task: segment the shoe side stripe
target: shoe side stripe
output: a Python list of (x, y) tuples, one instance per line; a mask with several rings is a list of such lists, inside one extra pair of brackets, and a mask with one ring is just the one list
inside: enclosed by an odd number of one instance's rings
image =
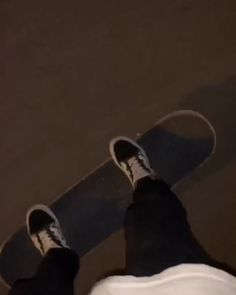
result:
[(39, 235), (38, 234), (34, 235), (36, 236), (36, 239), (39, 246), (43, 254), (45, 254), (45, 253), (44, 249), (43, 244)]
[(127, 171), (128, 171), (132, 181), (133, 181), (134, 177), (132, 170), (128, 162), (123, 162), (126, 166)]

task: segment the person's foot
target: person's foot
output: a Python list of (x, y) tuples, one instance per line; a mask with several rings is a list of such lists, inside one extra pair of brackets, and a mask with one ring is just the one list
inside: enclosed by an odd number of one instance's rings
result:
[(134, 188), (138, 180), (146, 177), (155, 178), (155, 174), (153, 170), (150, 165), (149, 161), (144, 150), (134, 141), (126, 137), (117, 137), (112, 139), (110, 143), (110, 152), (113, 159), (116, 164), (126, 175), (129, 179)]
[(43, 205), (35, 205), (31, 207), (27, 213), (26, 220), (27, 227), (29, 236), (30, 236), (33, 243), (36, 248), (40, 251), (43, 256), (52, 248), (69, 248), (65, 239), (61, 231), (60, 225), (58, 219), (51, 210), (47, 207)]

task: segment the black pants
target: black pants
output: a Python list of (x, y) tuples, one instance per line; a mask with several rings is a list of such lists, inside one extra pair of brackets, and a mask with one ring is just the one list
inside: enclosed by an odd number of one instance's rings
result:
[[(133, 202), (127, 211), (125, 219), (126, 255), (126, 273), (130, 275), (139, 276), (148, 276), (156, 274), (170, 267), (183, 263), (199, 263), (206, 264), (220, 268), (219, 264), (209, 257), (194, 237), (188, 224), (186, 211), (177, 197), (170, 189), (168, 185), (162, 180), (153, 180), (147, 177), (139, 181), (133, 195)], [(11, 295), (73, 295), (73, 282), (79, 268), (79, 258), (72, 250), (64, 249), (51, 249), (43, 259), (35, 277), (31, 279), (17, 281), (10, 292)]]
[(9, 293), (9, 295), (73, 295), (74, 292), (73, 283), (79, 268), (79, 259), (76, 253), (69, 249), (61, 249), (51, 249), (43, 259), (40, 265), (36, 274), (33, 278), (29, 279), (22, 279), (17, 281), (12, 288)]

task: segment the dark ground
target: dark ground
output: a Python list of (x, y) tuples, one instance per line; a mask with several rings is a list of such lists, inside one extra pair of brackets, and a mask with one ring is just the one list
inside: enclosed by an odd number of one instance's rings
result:
[[(132, 136), (149, 128), (162, 116), (175, 109), (190, 108), (200, 111), (211, 120), (216, 130), (218, 139), (216, 155), (206, 166), (176, 188), (188, 210), (193, 228), (200, 241), (214, 257), (236, 266), (236, 184), (235, 180), (236, 160), (236, 115), (236, 3), (232, 0), (205, 0), (147, 1), (83, 1), (60, 2), (3, 0), (0, 5), (1, 62), (0, 79), (0, 132), (1, 136), (0, 155), (0, 197), (0, 225), (0, 241), (2, 242), (23, 223), (26, 209), (36, 202), (50, 203), (60, 194), (78, 181), (108, 157), (107, 144), (111, 137), (122, 134)], [(117, 233), (105, 243), (83, 258), (82, 269), (76, 285), (83, 295), (94, 280), (105, 272), (123, 264), (123, 252), (121, 234)], [(0, 292), (4, 294), (3, 286)]]

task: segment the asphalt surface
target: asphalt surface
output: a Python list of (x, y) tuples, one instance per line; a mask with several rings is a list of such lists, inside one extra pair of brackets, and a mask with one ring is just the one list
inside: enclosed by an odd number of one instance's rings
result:
[[(235, 182), (236, 158), (235, 118), (236, 104), (236, 5), (234, 0), (174, 1), (118, 1), (54, 2), (43, 1), (37, 2), (8, 0), (0, 3), (0, 34), (2, 40), (0, 50), (1, 61), (0, 82), (0, 132), (1, 136), (0, 155), (0, 225), (0, 241), (2, 242), (24, 222), (25, 210), (35, 202), (48, 204), (99, 165), (108, 157), (107, 143), (111, 137), (122, 134), (133, 136), (151, 127), (159, 118), (176, 109), (189, 108), (200, 111), (210, 119), (216, 130), (218, 139), (216, 155), (207, 166), (178, 188), (189, 212), (194, 231), (202, 243), (213, 256), (236, 266), (235, 214), (236, 204), (236, 186)], [(89, 288), (92, 281), (114, 266), (107, 262), (97, 266), (98, 253), (114, 241), (112, 240), (83, 259), (81, 273), (76, 284), (82, 295)], [(121, 237), (117, 233), (115, 242), (117, 254), (114, 261), (122, 263)]]

